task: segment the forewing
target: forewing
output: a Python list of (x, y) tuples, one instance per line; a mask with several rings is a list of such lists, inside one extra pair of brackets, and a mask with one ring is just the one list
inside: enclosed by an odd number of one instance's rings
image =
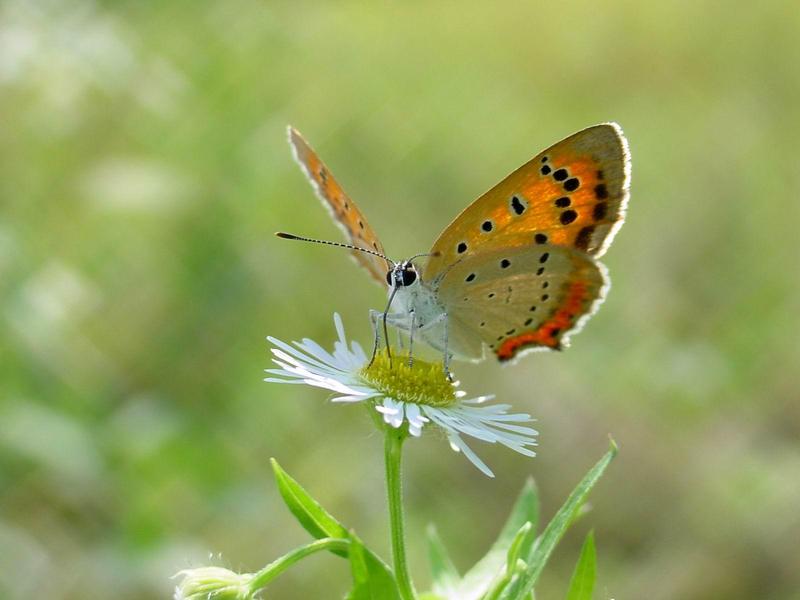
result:
[(457, 336), (482, 340), (501, 362), (511, 360), (527, 349), (559, 349), (567, 345), (569, 336), (579, 330), (603, 299), (607, 286), (604, 268), (586, 253), (571, 248), (544, 244), (535, 247), (511, 248), (470, 256), (451, 267), (442, 278), (436, 293), (448, 314), (451, 331)]
[(603, 254), (623, 220), (629, 193), (630, 170), (627, 143), (620, 127), (613, 122), (594, 126), (574, 134), (536, 156), (470, 205), (446, 228), (433, 245), (431, 256), (424, 271), (427, 280), (435, 280), (444, 274), (449, 265), (475, 252), (489, 252), (495, 249), (550, 244), (573, 248), (597, 257)]
[[(349, 243), (355, 246), (384, 254), (384, 250), (377, 236), (360, 210), (344, 191), (318, 156), (296, 129), (288, 127), (288, 137), (295, 158), (308, 178), (317, 195), (330, 213), (333, 219), (346, 235)], [(352, 254), (356, 261), (367, 269), (379, 283), (386, 285), (386, 274), (390, 264), (380, 257), (353, 250)]]

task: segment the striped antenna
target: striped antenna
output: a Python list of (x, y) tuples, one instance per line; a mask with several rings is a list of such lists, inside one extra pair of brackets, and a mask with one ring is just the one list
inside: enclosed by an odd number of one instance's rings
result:
[(355, 250), (373, 255), (381, 258), (389, 262), (394, 266), (396, 263), (381, 253), (368, 249), (359, 247), (349, 244), (325, 240), (321, 240), (317, 239), (300, 236), (284, 232), (276, 232), (275, 235), (280, 238), (294, 240), (310, 242)]

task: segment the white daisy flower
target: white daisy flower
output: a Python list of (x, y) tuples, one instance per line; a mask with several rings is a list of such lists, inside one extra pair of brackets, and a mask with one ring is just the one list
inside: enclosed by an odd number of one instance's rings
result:
[(289, 344), (272, 337), (267, 338), (272, 345), (273, 362), (281, 368), (265, 370), (272, 375), (264, 381), (278, 383), (305, 384), (334, 391), (333, 402), (367, 402), (381, 415), (385, 423), (397, 429), (407, 424), (409, 434), (418, 438), (426, 424), (436, 425), (444, 431), (454, 451), (461, 452), (481, 471), (492, 478), (494, 474), (461, 437), (465, 435), (490, 443), (499, 443), (526, 456), (536, 456), (531, 447), (536, 446), (536, 430), (520, 424), (533, 421), (529, 415), (521, 413), (508, 413), (509, 404), (484, 404), (494, 396), (487, 396), (465, 399), (465, 392), (456, 390), (458, 383), (451, 383), (445, 376), (440, 365), (414, 359), (413, 367), (400, 357), (391, 362), (385, 353), (379, 353), (371, 366), (361, 346), (355, 340), (348, 344), (340, 316), (334, 313), (334, 320), (339, 339), (334, 345), (334, 353), (329, 353), (313, 340), (307, 339)]

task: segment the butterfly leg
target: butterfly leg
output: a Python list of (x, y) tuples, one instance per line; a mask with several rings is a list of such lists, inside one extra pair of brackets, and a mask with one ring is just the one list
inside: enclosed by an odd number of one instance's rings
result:
[(392, 365), (392, 359), (391, 352), (388, 335), (387, 316), (388, 318), (388, 306), (387, 309), (382, 315), (382, 323), (385, 343), (386, 351), (389, 363), (390, 369)]
[(452, 382), (453, 378), (451, 373), (449, 369), (449, 363), (450, 355), (448, 349), (448, 318), (447, 313), (443, 313), (442, 317), (443, 319), (443, 344), (444, 348), (443, 363), (443, 368), (445, 375), (450, 382)]
[(413, 340), (414, 332), (416, 325), (416, 321), (415, 314), (413, 310), (410, 311), (411, 319), (409, 331), (409, 342), (408, 365), (410, 369), (413, 365)]
[(374, 341), (372, 353), (370, 361), (367, 367), (368, 368), (373, 364), (379, 347), (380, 337), (380, 331), (378, 327), (378, 320), (382, 318), (384, 314), (379, 311), (370, 308), (369, 315), (369, 319), (373, 331)]
[(392, 358), (388, 335), (388, 328), (387, 319), (391, 305), (398, 289), (397, 287), (393, 287), (389, 297), (385, 311), (381, 312), (370, 310), (370, 320), (373, 325), (373, 329), (375, 333), (375, 340), (372, 357), (368, 366), (371, 366), (375, 359), (377, 353), (379, 342), (379, 337), (377, 329), (377, 318), (381, 318), (385, 345), (390, 368)]

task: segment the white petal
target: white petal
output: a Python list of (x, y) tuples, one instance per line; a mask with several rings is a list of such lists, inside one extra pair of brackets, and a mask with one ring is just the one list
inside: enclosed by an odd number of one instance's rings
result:
[(494, 399), (495, 395), (486, 395), (463, 401), (463, 403), (474, 404), (481, 404)]
[(351, 345), (351, 351), (354, 358), (361, 366), (366, 362), (367, 358), (365, 353), (360, 344), (352, 340)]
[(501, 441), (503, 445), (515, 451), (520, 454), (530, 457), (536, 457), (536, 452), (527, 448), (514, 445), (510, 444), (506, 444)]
[(406, 419), (409, 424), (409, 433), (413, 436), (418, 438), (421, 434), (422, 428), (428, 420), (426, 417), (421, 414), (419, 405), (411, 403), (405, 403), (405, 411)]
[(461, 439), (457, 434), (451, 434), (450, 439), (451, 445), (455, 445), (478, 469), (488, 476), (493, 478), (494, 474), (489, 468)]
[(335, 380), (327, 378), (323, 379), (315, 378), (309, 378), (304, 381), (310, 385), (349, 395), (358, 395), (357, 391)]
[(528, 427), (513, 425), (506, 423), (500, 423), (494, 422), (494, 426), (498, 428), (530, 436), (534, 436), (538, 435), (538, 431), (532, 428)]
[[(330, 353), (325, 350), (318, 344), (312, 340), (305, 338), (302, 341), (302, 346), (303, 350), (309, 353), (313, 357), (329, 366), (340, 368), (340, 364)], [(295, 345), (300, 346), (299, 342), (295, 342)]]
[(305, 368), (303, 367), (295, 367), (277, 360), (272, 361), (278, 365), (291, 376), (297, 378), (304, 378), (313, 376), (314, 374)]
[(383, 407), (390, 409), (384, 415), (384, 421), (391, 426), (398, 429), (402, 424), (404, 420), (404, 412), (402, 403), (397, 402), (391, 398), (384, 398)]
[(346, 348), (347, 342), (341, 317), (336, 311), (333, 316), (335, 326), (339, 340)]
[[(295, 359), (303, 361), (305, 363), (309, 363), (319, 368), (329, 368), (329, 366), (314, 359), (304, 352), (302, 352), (288, 344), (270, 336), (269, 340), (276, 346), (287, 354), (292, 355)], [(277, 349), (273, 347), (272, 351), (275, 355)]]
[(372, 396), (366, 395), (348, 395), (350, 396), (344, 395), (346, 396), (340, 396), (332, 398), (331, 402), (337, 403), (342, 402), (360, 402), (366, 400)]

